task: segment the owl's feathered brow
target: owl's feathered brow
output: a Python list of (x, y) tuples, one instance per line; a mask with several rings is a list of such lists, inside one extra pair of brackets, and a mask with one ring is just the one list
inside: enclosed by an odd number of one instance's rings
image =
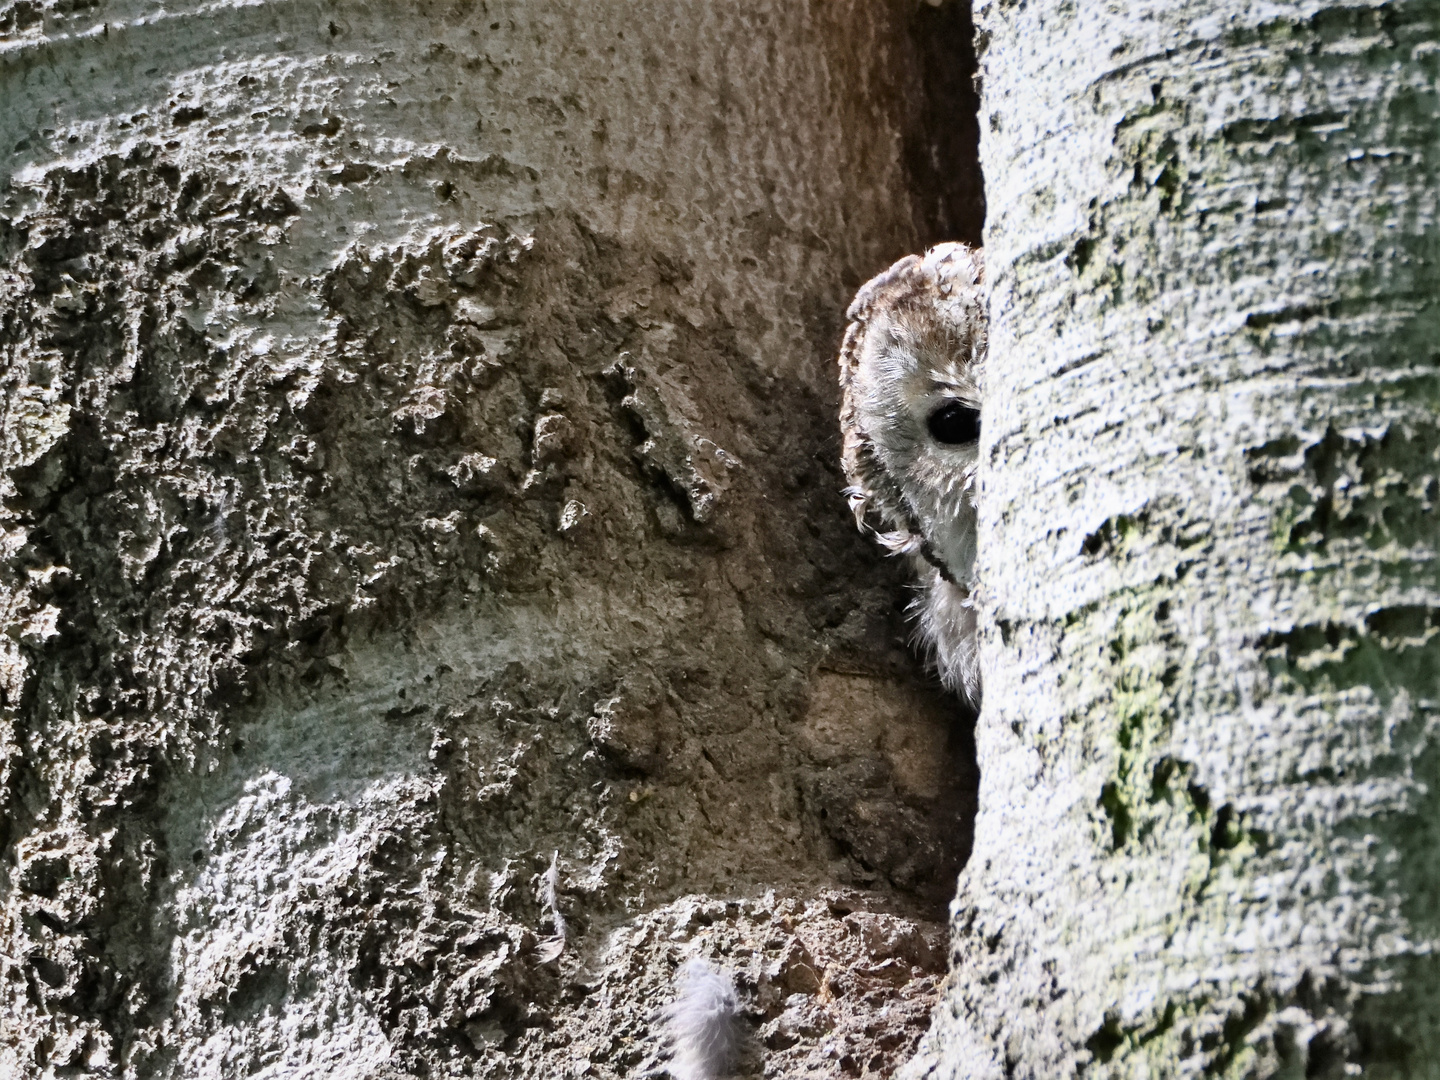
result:
[[(978, 705), (980, 689), (975, 656), (975, 616), (971, 595), (974, 587), (976, 470), (978, 462), (978, 423), (987, 339), (982, 253), (961, 244), (943, 244), (920, 256), (905, 257), (861, 288), (846, 314), (850, 320), (840, 354), (842, 458), (849, 485), (846, 492), (860, 529), (872, 532), (889, 551), (915, 555), (924, 593), (915, 605), (919, 636), (945, 684)], [(881, 524), (877, 530), (866, 521), (872, 511)]]

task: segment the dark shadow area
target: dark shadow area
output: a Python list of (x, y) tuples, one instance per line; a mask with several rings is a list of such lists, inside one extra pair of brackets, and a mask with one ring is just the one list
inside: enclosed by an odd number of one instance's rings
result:
[(946, 240), (959, 240), (974, 246), (981, 246), (986, 205), (979, 159), (979, 98), (976, 85), (977, 61), (971, 4), (962, 2), (946, 2), (934, 7), (929, 3), (917, 3), (910, 27), (912, 55), (920, 90), (919, 104), (904, 143), (905, 165), (911, 176), (912, 211), (917, 234), (924, 248)]

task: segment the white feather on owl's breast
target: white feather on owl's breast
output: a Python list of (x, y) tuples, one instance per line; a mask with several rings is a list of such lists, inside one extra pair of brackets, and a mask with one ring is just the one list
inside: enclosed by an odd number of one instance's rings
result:
[[(954, 242), (902, 259), (862, 287), (847, 312), (849, 321), (840, 355), (842, 458), (849, 485), (846, 491), (859, 527), (874, 534), (889, 551), (914, 557), (922, 594), (913, 606), (919, 642), (945, 685), (978, 706), (980, 693), (973, 600), (976, 548), (976, 511), (979, 423), (988, 335), (982, 253)], [(866, 519), (872, 514), (881, 527), (873, 528)]]

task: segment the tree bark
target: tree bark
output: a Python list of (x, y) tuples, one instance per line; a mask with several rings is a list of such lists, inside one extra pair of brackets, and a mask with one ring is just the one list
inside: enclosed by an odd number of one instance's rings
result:
[(0, 1073), (12, 1077), (656, 1076), (666, 1052), (658, 1018), (686, 957), (701, 955), (740, 989), (746, 1075), (885, 1075), (914, 1049), (943, 970), (942, 913), (966, 850), (975, 781), (967, 730), (905, 652), (902, 575), (855, 533), (840, 493), (833, 358), (849, 296), (878, 267), (972, 220), (978, 193), (941, 169), (921, 107), (934, 19), (911, 3), (335, 3), (0, 2), (0, 356), (3, 360), (3, 724), (0, 728)]
[(1440, 14), (1431, 3), (1073, 5), (988, 1), (979, 8), (987, 264), (993, 285), (980, 548), (988, 605), (984, 713), (976, 731), (982, 782), (975, 846), (954, 911), (954, 972), (945, 1005), (908, 1075), (953, 1077), (1436, 1076), (1440, 1054), (1440, 974), (1437, 970), (1440, 793), (1440, 586), (1436, 505), (1440, 490), (1436, 93)]

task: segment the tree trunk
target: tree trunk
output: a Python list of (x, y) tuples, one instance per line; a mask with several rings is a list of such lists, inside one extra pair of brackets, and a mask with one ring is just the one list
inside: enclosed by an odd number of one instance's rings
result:
[(953, 143), (922, 116), (926, 87), (960, 85), (922, 62), (969, 29), (966, 13), (860, 0), (808, 5), (776, 2), (340, 4), (19, 0), (0, 4), (0, 341), (4, 386), (0, 936), (0, 1072), (7, 1076), (314, 1077), (656, 1075), (666, 1052), (659, 1019), (679, 964), (699, 955), (740, 990), (745, 1075), (884, 1075), (909, 1054), (928, 1019), (944, 962), (942, 914), (966, 851), (975, 777), (966, 728), (904, 650), (903, 576), (854, 531), (840, 491), (833, 360), (847, 301), (860, 282), (901, 254), (976, 224), (974, 175), (931, 154)]
[(980, 548), (991, 619), (985, 646), (985, 710), (977, 731), (982, 783), (975, 846), (954, 912), (954, 975), (945, 1005), (910, 1074), (950, 1077), (1440, 1076), (1440, 1060), (1440, 815), (1440, 616), (1436, 508), (1440, 495), (1440, 266), (1436, 227), (1440, 11), (1433, 3), (1060, 5), (987, 2), (979, 12), (987, 262), (993, 286)]

